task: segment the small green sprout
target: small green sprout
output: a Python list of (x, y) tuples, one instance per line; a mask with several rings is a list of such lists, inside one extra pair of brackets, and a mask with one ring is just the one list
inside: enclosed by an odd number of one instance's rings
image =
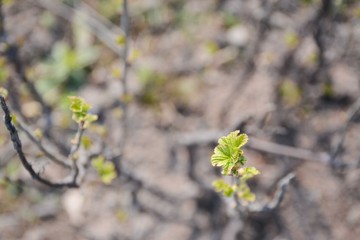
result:
[(86, 103), (84, 99), (80, 97), (70, 96), (69, 95), (70, 105), (70, 109), (73, 113), (72, 118), (74, 121), (81, 125), (84, 129), (88, 127), (91, 123), (97, 120), (98, 116), (93, 114), (89, 114), (88, 111), (90, 110), (91, 106), (90, 104)]
[(231, 186), (222, 179), (219, 179), (215, 181), (214, 180), (213, 185), (214, 187), (217, 192), (223, 192), (224, 196), (229, 197), (231, 197), (236, 189), (232, 186)]
[(121, 46), (124, 46), (126, 43), (126, 37), (123, 35), (119, 35), (118, 37), (117, 35), (116, 42), (117, 44)]
[(85, 149), (87, 150), (91, 148), (90, 147), (93, 145), (93, 141), (87, 136), (82, 136), (81, 140), (81, 144), (84, 148)]
[(14, 125), (18, 125), (17, 116), (15, 114), (11, 114), (11, 120)]
[(284, 40), (285, 42), (288, 47), (293, 49), (297, 47), (299, 43), (299, 38), (297, 34), (293, 32), (289, 32), (285, 35)]
[(99, 156), (92, 161), (92, 165), (97, 171), (103, 183), (108, 184), (110, 184), (116, 177), (116, 173), (114, 164), (112, 162), (106, 161), (105, 160), (103, 156)]
[(43, 138), (43, 133), (41, 129), (40, 128), (36, 128), (34, 131), (34, 134), (37, 139), (40, 140)]
[(213, 166), (218, 166), (222, 168), (222, 175), (232, 176), (237, 179), (237, 183), (232, 185), (229, 184), (224, 181), (225, 180), (219, 179), (213, 182), (214, 187), (217, 192), (223, 192), (224, 196), (229, 197), (233, 196), (236, 192), (238, 198), (242, 200), (244, 204), (251, 202), (255, 200), (255, 195), (251, 191), (246, 181), (261, 173), (254, 167), (244, 167), (246, 159), (243, 155), (242, 147), (246, 144), (248, 140), (248, 136), (245, 134), (238, 134), (241, 132), (237, 130), (228, 135), (219, 139), (218, 144), (214, 150), (214, 153), (211, 158), (211, 162)]

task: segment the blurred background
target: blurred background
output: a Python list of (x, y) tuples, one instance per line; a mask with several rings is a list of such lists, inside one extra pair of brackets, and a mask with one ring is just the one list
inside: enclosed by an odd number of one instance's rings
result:
[[(206, 240), (259, 239), (357, 239), (360, 234), (360, 170), (360, 113), (360, 2), (356, 0), (136, 0), (126, 1), (114, 0), (2, 0), (0, 82), (9, 92), (8, 103), (11, 109), (37, 137), (43, 146), (67, 158), (77, 128), (71, 117), (68, 95), (81, 96), (93, 106), (90, 111), (100, 118), (85, 131), (79, 152), (82, 172), (78, 180), (79, 188), (49, 188), (33, 179), (20, 163), (4, 124), (0, 128), (0, 239), (95, 239), (167, 240), (172, 239)], [(238, 129), (248, 134), (250, 141), (244, 150), (249, 165), (257, 167), (262, 173), (249, 182), (258, 199), (250, 206), (264, 206), (273, 199), (280, 179), (292, 172), (296, 175), (283, 192), (283, 201), (272, 211), (246, 212), (237, 211), (234, 199), (224, 197), (213, 190), (212, 182), (221, 176), (219, 170), (211, 167), (210, 158), (218, 138)], [(56, 182), (69, 172), (47, 158), (23, 131), (18, 130), (25, 154), (38, 173)]]

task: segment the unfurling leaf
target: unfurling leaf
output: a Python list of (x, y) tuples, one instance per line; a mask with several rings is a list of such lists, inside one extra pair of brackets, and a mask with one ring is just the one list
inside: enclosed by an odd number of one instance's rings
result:
[(91, 123), (97, 120), (97, 115), (87, 113), (91, 109), (91, 105), (85, 102), (85, 101), (82, 97), (69, 96), (68, 98), (70, 101), (70, 109), (73, 113), (72, 118), (74, 121), (82, 125), (83, 128), (87, 128)]
[(245, 157), (243, 156), (243, 152), (240, 148), (246, 144), (248, 140), (248, 136), (245, 134), (240, 134), (239, 136), (240, 131), (238, 130), (231, 133), (225, 137), (220, 138), (218, 142), (218, 146), (214, 149), (214, 153), (211, 158), (211, 162), (213, 166), (218, 166), (222, 167), (222, 173), (225, 175), (229, 175), (236, 167), (238, 168), (244, 165), (246, 161)]
[(250, 188), (248, 188), (244, 191), (238, 192), (238, 197), (244, 201), (242, 202), (251, 202), (255, 201), (256, 197), (255, 194), (250, 191)]
[(241, 176), (241, 179), (245, 180), (245, 181), (261, 173), (259, 172), (261, 171), (258, 170), (254, 167), (245, 167), (240, 169), (238, 170), (240, 171), (238, 171)]
[(93, 122), (97, 120), (98, 118), (98, 116), (93, 114), (87, 114), (84, 119), (84, 126), (82, 127), (86, 128)]

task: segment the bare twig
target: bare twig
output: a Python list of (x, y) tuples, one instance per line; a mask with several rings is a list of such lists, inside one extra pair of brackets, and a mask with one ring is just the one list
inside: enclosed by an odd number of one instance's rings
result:
[(85, 129), (83, 125), (84, 123), (80, 122), (82, 123), (79, 123), (77, 132), (74, 139), (72, 140), (73, 142), (68, 158), (68, 160), (72, 162), (72, 169), (74, 177), (75, 181), (76, 180), (78, 176), (80, 171), (78, 165), (78, 158), (79, 158), (76, 154), (80, 148), (81, 142), (82, 137)]
[(71, 168), (71, 165), (67, 162), (63, 160), (62, 159), (60, 156), (56, 156), (48, 150), (45, 147), (42, 142), (35, 137), (32, 133), (25, 125), (25, 124), (18, 120), (17, 119), (17, 124), (20, 130), (22, 130), (27, 136), (45, 155), (47, 157), (56, 163), (62, 166), (67, 168)]
[(25, 68), (24, 70), (23, 65), (19, 57), (18, 51), (18, 47), (16, 45), (12, 44), (8, 46), (7, 51), (7, 57), (12, 65), (15, 71), (14, 72), (19, 80), (26, 85), (34, 99), (38, 102), (39, 102), (42, 107), (43, 112), (45, 116), (50, 115), (51, 111), (51, 107), (46, 104), (44, 100), (40, 94), (36, 89), (34, 85), (28, 78), (25, 73)]
[(77, 132), (74, 139), (72, 140), (73, 142), (73, 144), (70, 151), (68, 158), (70, 160), (75, 160), (76, 158), (75, 154), (79, 149), (81, 144), (81, 140), (85, 129), (84, 130), (83, 123), (79, 123)]
[(274, 198), (267, 204), (265, 209), (268, 211), (272, 211), (278, 208), (284, 197), (285, 191), (286, 193), (287, 188), (291, 181), (295, 176), (295, 174), (291, 172), (285, 176), (279, 181), (277, 185), (277, 189), (275, 193)]
[(68, 187), (72, 188), (75, 187), (79, 187), (76, 181), (77, 175), (76, 170), (75, 173), (69, 176), (69, 179), (64, 179), (63, 181), (54, 183), (44, 178), (38, 173), (34, 170), (32, 166), (28, 161), (22, 149), (22, 144), (17, 131), (15, 127), (12, 123), (11, 113), (7, 105), (4, 97), (0, 96), (1, 107), (5, 115), (4, 122), (6, 127), (9, 132), (14, 148), (18, 154), (19, 157), (24, 168), (29, 172), (33, 179), (35, 179), (42, 183), (51, 187)]
[(321, 152), (319, 153), (315, 152), (305, 149), (288, 146), (271, 142), (264, 140), (258, 139), (254, 137), (250, 137), (249, 142), (247, 146), (248, 147), (252, 149), (264, 152), (290, 157), (292, 158), (306, 160), (316, 162), (321, 162), (327, 164), (329, 163), (329, 154), (325, 152)]
[(269, 203), (262, 205), (258, 204), (254, 204), (246, 206), (241, 205), (241, 204), (239, 200), (235, 195), (236, 208), (239, 214), (244, 215), (242, 216), (255, 215), (264, 215), (271, 213), (277, 209), (280, 205), (283, 199), (289, 185), (291, 181), (295, 178), (295, 174), (291, 172), (292, 173), (289, 173), (279, 180), (276, 191), (273, 198), (272, 199)]
[(4, 16), (3, 13), (3, 1), (1, 0), (0, 3), (0, 34), (2, 42), (4, 41), (6, 37), (5, 34)]
[[(347, 113), (347, 120), (343, 127), (340, 131), (342, 135), (333, 151), (331, 153), (323, 152), (314, 152), (310, 150), (279, 144), (251, 136), (250, 135), (249, 142), (246, 146), (248, 148), (264, 152), (289, 157), (300, 160), (305, 160), (315, 162), (319, 162), (330, 165), (332, 167), (338, 169), (354, 169), (360, 167), (360, 162), (355, 164), (343, 163), (337, 157), (341, 149), (344, 142), (345, 135), (348, 130), (350, 123), (359, 111), (360, 107), (360, 97), (349, 109)], [(216, 143), (219, 138), (238, 128), (240, 122), (244, 120), (242, 117), (236, 124), (224, 130), (206, 130), (189, 133), (175, 135), (175, 147), (177, 144), (185, 146), (200, 145)]]
[(65, 4), (60, 3), (59, 1), (37, 0), (32, 0), (35, 4), (39, 5), (44, 8), (65, 19), (65, 20), (70, 21), (75, 13), (79, 13), (79, 15), (88, 25), (90, 29), (96, 37), (110, 49), (116, 53), (120, 53), (120, 48), (115, 41), (117, 33), (121, 33), (121, 30), (113, 25), (111, 25), (111, 30), (108, 29), (110, 25), (109, 23), (105, 23), (100, 19), (98, 19), (97, 14), (92, 14), (93, 11), (89, 11), (89, 7), (84, 8), (84, 11), (80, 11), (79, 9), (74, 9), (70, 7)]
[(125, 35), (125, 42), (123, 50), (123, 63), (121, 81), (122, 81), (124, 94), (125, 96), (128, 92), (127, 85), (127, 79), (128, 63), (128, 59), (130, 38), (129, 34), (130, 32), (129, 19), (128, 2), (129, 1), (125, 0), (123, 2), (123, 10), (121, 16), (121, 24), (123, 31)]
[(12, 142), (9, 142), (6, 144), (7, 145), (2, 147), (4, 153), (0, 155), (0, 169), (1, 169), (12, 159), (16, 156), (16, 154), (13, 150)]
[(51, 128), (52, 124), (51, 114), (52, 110), (50, 106), (46, 103), (31, 81), (28, 78), (26, 74), (22, 63), (19, 57), (18, 48), (16, 44), (10, 43), (8, 42), (6, 32), (4, 15), (3, 17), (2, 1), (0, 1), (0, 24), (0, 28), (1, 42), (6, 45), (5, 53), (8, 60), (11, 65), (13, 66), (14, 76), (22, 82), (28, 88), (30, 93), (35, 100), (41, 105), (43, 114), (46, 118), (45, 134), (48, 135), (49, 129)]
[[(0, 38), (1, 50), (0, 54), (6, 56), (7, 54), (7, 34), (5, 30), (5, 24), (3, 12), (3, 2), (4, 1), (0, 0)], [(15, 109), (18, 110), (20, 115), (24, 116), (22, 112), (19, 110), (21, 109), (18, 97), (18, 93), (13, 81), (9, 80), (11, 81), (7, 81), (7, 88), (11, 90), (13, 94), (12, 93), (9, 97), (11, 100), (13, 104)]]
[(120, 161), (120, 157), (123, 153), (126, 142), (127, 137), (128, 125), (128, 108), (127, 104), (128, 92), (128, 88), (127, 77), (129, 64), (128, 63), (128, 59), (130, 43), (130, 33), (128, 5), (128, 1), (124, 0), (122, 4), (122, 12), (120, 22), (123, 32), (124, 32), (125, 42), (124, 46), (122, 50), (123, 62), (120, 81), (122, 85), (123, 91), (123, 97), (125, 98), (123, 106), (122, 132), (122, 138), (118, 148), (118, 152), (114, 154), (113, 161), (119, 174), (121, 167)]
[(341, 151), (342, 150), (345, 139), (346, 133), (347, 133), (351, 122), (356, 115), (360, 108), (360, 96), (352, 105), (348, 110), (347, 113), (347, 119), (345, 124), (344, 124), (340, 130), (341, 137), (339, 139), (332, 152), (331, 151), (330, 163), (333, 165), (335, 165), (336, 161), (341, 161), (336, 158)]

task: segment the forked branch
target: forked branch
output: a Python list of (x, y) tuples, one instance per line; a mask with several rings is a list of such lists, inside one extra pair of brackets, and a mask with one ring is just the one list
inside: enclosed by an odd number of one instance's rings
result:
[[(18, 134), (17, 130), (12, 121), (11, 113), (6, 103), (4, 96), (0, 96), (0, 104), (3, 111), (5, 115), (4, 120), (5, 125), (10, 135), (14, 148), (18, 155), (22, 164), (32, 177), (34, 179), (48, 186), (53, 187), (59, 187), (57, 188), (66, 187), (73, 188), (78, 187), (77, 179), (78, 173), (78, 168), (72, 169), (72, 173), (67, 177), (63, 180), (59, 182), (53, 182), (49, 180), (44, 178), (38, 173), (34, 169), (27, 159), (24, 153), (22, 148), (22, 144)], [(75, 161), (73, 165), (76, 165)]]

